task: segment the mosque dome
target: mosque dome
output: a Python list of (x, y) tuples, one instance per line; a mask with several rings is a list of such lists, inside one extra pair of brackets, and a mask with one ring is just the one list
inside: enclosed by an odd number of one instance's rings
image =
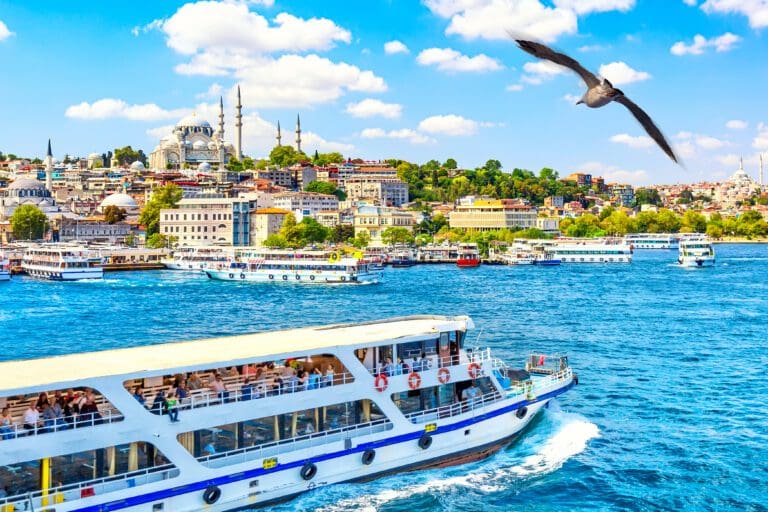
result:
[(214, 141), (210, 141), (208, 144), (208, 149), (211, 150), (215, 150), (216, 148), (216, 143)]
[(102, 155), (94, 152), (94, 153), (89, 154), (87, 158), (90, 159), (101, 159)]
[(211, 128), (211, 125), (205, 120), (199, 117), (194, 113), (190, 115), (186, 116), (179, 121), (176, 126), (179, 128), (186, 127), (198, 127)]
[(25, 178), (21, 178), (12, 182), (7, 188), (8, 191), (17, 190), (45, 190), (45, 184), (37, 180), (29, 179)]
[(116, 206), (123, 209), (130, 210), (137, 209), (138, 205), (132, 197), (126, 194), (122, 193), (115, 193), (106, 197), (100, 204), (100, 208), (103, 209), (109, 206)]
[(197, 140), (192, 145), (194, 149), (198, 150), (202, 150), (206, 149), (207, 146), (205, 142), (201, 140)]
[(198, 171), (201, 172), (209, 172), (211, 169), (211, 165), (207, 162), (202, 162), (198, 167)]
[(130, 168), (133, 170), (144, 170), (145, 168), (144, 164), (140, 161), (137, 160), (130, 165)]

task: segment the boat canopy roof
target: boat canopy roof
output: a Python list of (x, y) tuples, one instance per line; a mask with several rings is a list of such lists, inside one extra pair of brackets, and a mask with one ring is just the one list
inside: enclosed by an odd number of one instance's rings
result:
[(385, 341), (427, 336), (453, 330), (473, 329), (474, 324), (468, 316), (435, 316), (421, 315), (350, 324), (339, 324), (288, 330), (256, 333), (191, 341), (165, 343), (145, 346), (14, 361), (0, 362), (0, 396), (23, 392), (28, 388), (41, 388), (56, 383), (62, 387), (89, 386), (88, 381), (98, 378), (120, 376), (127, 378), (139, 378), (166, 373), (237, 365), (252, 361), (265, 361), (333, 352), (337, 348), (375, 346)]

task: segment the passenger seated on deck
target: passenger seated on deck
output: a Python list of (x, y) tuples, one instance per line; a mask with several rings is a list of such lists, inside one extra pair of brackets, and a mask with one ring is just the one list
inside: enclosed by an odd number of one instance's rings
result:
[(317, 389), (319, 387), (322, 376), (321, 372), (320, 372), (319, 368), (315, 367), (309, 375), (307, 383), (307, 390)]
[(181, 379), (178, 383), (173, 390), (175, 394), (180, 401), (188, 397), (189, 392), (186, 379)]
[(383, 367), (383, 372), (386, 376), (390, 377), (394, 375), (395, 375), (395, 368), (394, 366), (391, 358), (387, 357), (385, 360), (385, 363)]
[(143, 406), (145, 406), (146, 400), (144, 396), (143, 389), (141, 386), (135, 386), (133, 396), (135, 400)]
[(251, 383), (249, 378), (246, 378), (241, 388), (241, 400), (246, 401), (251, 400), (254, 389)]
[(94, 400), (91, 393), (91, 396), (86, 399), (86, 403), (80, 407), (80, 413), (78, 417), (77, 426), (84, 426), (97, 425), (102, 423), (102, 417)]
[(161, 389), (157, 391), (157, 392), (154, 398), (153, 402), (151, 406), (151, 411), (158, 414), (164, 414), (164, 410), (163, 406), (165, 399), (165, 391)]
[(468, 406), (473, 407), (478, 401), (481, 393), (479, 389), (475, 385), (475, 381), (473, 380), (468, 388), (464, 389), (462, 392), (462, 401), (466, 403)]
[(30, 401), (29, 406), (25, 412), (23, 418), (23, 427), (30, 431), (35, 431), (37, 428), (42, 426), (42, 422), (40, 419), (40, 414), (36, 406), (37, 402), (35, 399)]
[(189, 390), (198, 390), (204, 388), (203, 383), (197, 372), (193, 372), (187, 381), (187, 386)]
[(224, 384), (222, 379), (222, 375), (217, 373), (215, 376), (213, 381), (210, 386), (211, 390), (217, 393), (218, 398), (222, 400), (227, 400), (229, 397), (229, 393)]
[(13, 419), (10, 413), (10, 408), (7, 406), (5, 406), (0, 414), (0, 435), (4, 440), (13, 439)]
[(333, 385), (335, 372), (334, 367), (333, 365), (329, 363), (326, 370), (323, 382), (323, 386), (329, 386)]

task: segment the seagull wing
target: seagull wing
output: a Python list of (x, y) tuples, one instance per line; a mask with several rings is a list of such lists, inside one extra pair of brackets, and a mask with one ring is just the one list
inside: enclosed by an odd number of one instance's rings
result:
[(645, 111), (625, 96), (620, 94), (614, 98), (614, 101), (619, 102), (629, 109), (634, 116), (640, 123), (646, 131), (666, 154), (675, 162), (679, 164), (678, 159), (662, 133)]
[(592, 73), (579, 64), (576, 60), (564, 54), (556, 52), (550, 48), (539, 43), (517, 39), (515, 40), (521, 49), (534, 56), (540, 59), (548, 60), (555, 63), (569, 68), (579, 74), (590, 89), (600, 84), (600, 80)]

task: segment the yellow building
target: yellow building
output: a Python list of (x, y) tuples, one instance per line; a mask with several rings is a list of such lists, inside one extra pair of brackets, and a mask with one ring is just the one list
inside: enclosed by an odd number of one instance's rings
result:
[(280, 230), (285, 220), (286, 215), (292, 214), (287, 210), (276, 208), (261, 208), (251, 213), (250, 246), (261, 246), (270, 234), (277, 234)]
[(476, 199), (469, 204), (459, 204), (449, 216), (449, 224), (451, 228), (461, 228), (471, 231), (488, 231), (504, 229), (524, 229), (537, 227), (537, 212), (534, 207), (521, 204), (509, 199)]
[(388, 228), (393, 227), (401, 227), (412, 231), (414, 223), (413, 216), (408, 212), (393, 208), (373, 206), (360, 206), (355, 209), (354, 218), (354, 231), (356, 238), (363, 231), (367, 232), (371, 241), (371, 245), (377, 246), (383, 245), (381, 237), (383, 232)]

